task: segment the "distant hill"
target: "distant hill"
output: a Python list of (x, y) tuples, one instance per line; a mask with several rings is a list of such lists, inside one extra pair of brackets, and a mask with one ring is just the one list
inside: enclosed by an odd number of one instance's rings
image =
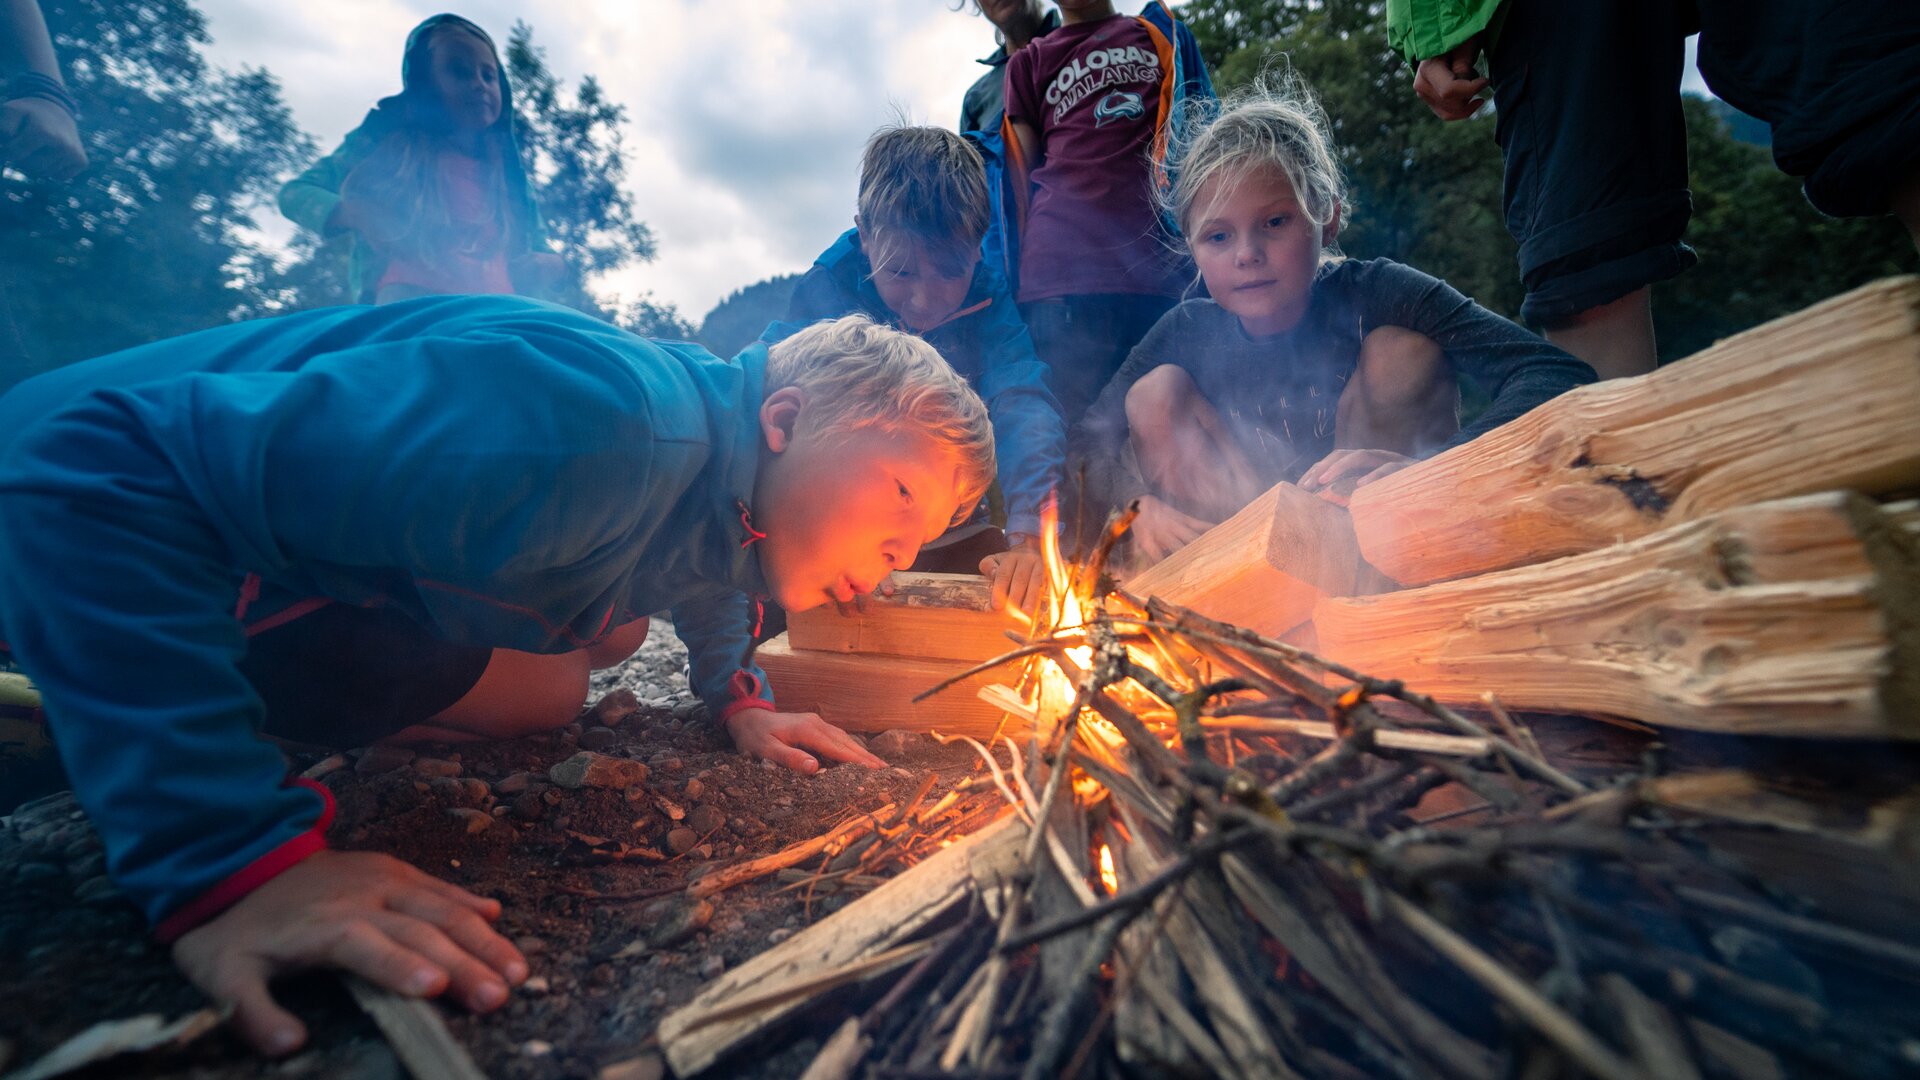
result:
[(1726, 125), (1728, 132), (1735, 140), (1764, 147), (1771, 147), (1771, 128), (1766, 122), (1743, 112), (1721, 100), (1715, 98), (1712, 102), (1714, 109)]
[(769, 324), (784, 317), (793, 290), (803, 275), (797, 273), (779, 276), (747, 286), (729, 295), (706, 314), (698, 331), (698, 340), (718, 356), (730, 357), (759, 337)]

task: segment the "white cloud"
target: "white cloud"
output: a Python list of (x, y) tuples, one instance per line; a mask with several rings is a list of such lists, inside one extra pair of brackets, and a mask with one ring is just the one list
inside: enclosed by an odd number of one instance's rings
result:
[[(851, 221), (860, 148), (870, 131), (903, 113), (914, 122), (953, 125), (965, 90), (983, 70), (973, 61), (992, 49), (991, 29), (982, 19), (941, 0), (758, 0), (748, 5), (679, 0), (600, 1), (533, 9), (508, 0), (471, 0), (459, 8), (503, 44), (515, 20), (528, 21), (551, 69), (568, 85), (591, 73), (627, 112), (628, 185), (638, 211), (660, 241), (657, 261), (613, 274), (601, 285), (627, 297), (650, 291), (696, 321), (728, 292), (773, 275), (803, 270)], [(401, 49), (407, 30), (443, 7), (444, 0), (340, 0), (321, 6), (262, 5), (256, 0), (199, 0), (214, 39), (208, 57), (223, 68), (265, 67), (279, 77), (295, 119), (329, 151), (379, 97), (398, 91)]]

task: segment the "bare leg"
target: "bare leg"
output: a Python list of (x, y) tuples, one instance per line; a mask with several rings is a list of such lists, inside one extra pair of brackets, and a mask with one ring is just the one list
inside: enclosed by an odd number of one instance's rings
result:
[(1644, 287), (1621, 298), (1577, 314), (1564, 324), (1545, 329), (1547, 340), (1592, 366), (1602, 380), (1640, 375), (1654, 370), (1657, 355), (1651, 311), (1650, 288)]
[(510, 738), (557, 729), (574, 721), (584, 706), (590, 670), (612, 666), (632, 655), (645, 640), (649, 620), (643, 619), (619, 627), (603, 640), (587, 648), (561, 654), (536, 654), (496, 648), (479, 681), (458, 701), (426, 722), (406, 728), (382, 741), (391, 743), (458, 742)]
[(1895, 187), (1890, 198), (1890, 210), (1908, 229), (1917, 249), (1920, 249), (1920, 169), (1916, 169)]
[(1398, 327), (1380, 327), (1368, 333), (1362, 342), (1356, 371), (1341, 394), (1336, 413), (1335, 446), (1339, 449), (1381, 449), (1414, 457), (1437, 447), (1459, 431), (1459, 390), (1443, 351), (1427, 336)]
[(1214, 407), (1199, 390), (1185, 370), (1174, 365), (1162, 365), (1143, 376), (1127, 391), (1126, 410), (1132, 444), (1144, 479), (1158, 497), (1192, 515), (1217, 523), (1262, 493), (1257, 474), (1227, 430)]

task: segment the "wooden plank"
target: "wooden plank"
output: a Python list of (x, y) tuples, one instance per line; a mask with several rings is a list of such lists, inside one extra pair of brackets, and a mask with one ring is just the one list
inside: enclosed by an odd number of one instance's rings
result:
[(371, 1017), (387, 1039), (400, 1061), (414, 1077), (425, 1080), (484, 1080), (485, 1074), (480, 1071), (463, 1045), (453, 1038), (432, 1001), (398, 994), (351, 973), (342, 976), (357, 1004)]
[(760, 645), (755, 658), (766, 671), (777, 706), (784, 711), (816, 712), (828, 721), (850, 731), (867, 732), (901, 729), (985, 738), (997, 731), (1004, 713), (976, 697), (982, 687), (1009, 676), (1011, 668), (995, 669), (972, 677), (921, 703), (911, 699), (971, 665), (965, 661), (867, 655), (792, 649), (784, 633)]
[(1213, 618), (1275, 637), (1309, 620), (1316, 601), (1323, 595), (1346, 596), (1370, 593), (1391, 585), (1362, 560), (1348, 511), (1283, 482), (1178, 551), (1124, 583), (1127, 591), (1140, 598), (1157, 597)]
[(1551, 562), (1373, 597), (1322, 600), (1314, 619), (1322, 652), (1363, 671), (1397, 679), (1445, 701), (1471, 704), (1490, 689), (1509, 707), (1622, 716), (1656, 725), (1732, 733), (1845, 737), (1920, 737), (1920, 652), (1909, 616), (1917, 601), (1914, 542), (1870, 502), (1854, 494), (1828, 493), (1739, 508), (1610, 548)]
[(807, 984), (820, 972), (845, 968), (874, 957), (903, 942), (966, 898), (976, 886), (973, 862), (994, 863), (986, 854), (1006, 844), (1016, 849), (1025, 842), (1026, 828), (1009, 816), (959, 840), (833, 914), (715, 979), (685, 1006), (666, 1015), (658, 1026), (658, 1039), (676, 1076), (690, 1076), (708, 1068), (730, 1049), (807, 1006), (812, 997), (793, 997), (746, 1015), (736, 1015), (742, 1001), (772, 1000), (770, 995), (788, 985)]
[(1893, 495), (1920, 482), (1920, 277), (1887, 278), (1721, 342), (1695, 356), (1636, 378), (1607, 381), (1575, 390), (1486, 435), (1355, 491), (1350, 505), (1360, 547), (1369, 563), (1406, 586), (1449, 580), (1592, 550), (1739, 505), (1834, 489)]
[(891, 597), (869, 596), (864, 610), (843, 616), (833, 604), (788, 614), (788, 640), (794, 649), (962, 660), (975, 664), (1014, 649), (1004, 631), (1021, 627), (1010, 615), (993, 607), (988, 579), (975, 575), (898, 572), (893, 575), (895, 591)]

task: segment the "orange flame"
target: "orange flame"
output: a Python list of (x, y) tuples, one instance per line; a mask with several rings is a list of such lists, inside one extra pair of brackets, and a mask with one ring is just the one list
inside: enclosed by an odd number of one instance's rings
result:
[(1109, 895), (1117, 895), (1119, 890), (1119, 884), (1111, 849), (1109, 845), (1102, 843), (1099, 849), (1099, 875), (1102, 883)]

